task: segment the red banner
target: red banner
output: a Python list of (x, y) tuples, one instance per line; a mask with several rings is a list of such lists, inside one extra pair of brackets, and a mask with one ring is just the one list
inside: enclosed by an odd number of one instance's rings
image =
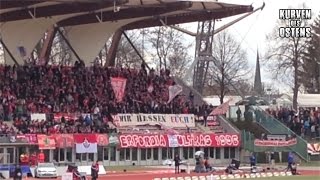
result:
[(62, 117), (64, 117), (66, 121), (75, 120), (79, 118), (80, 116), (79, 114), (69, 113), (54, 113), (54, 120), (58, 122), (60, 122)]
[(240, 147), (240, 136), (237, 134), (192, 134), (170, 135), (149, 135), (127, 134), (119, 135), (120, 147), (123, 148), (138, 147), (142, 148), (165, 147)]
[(37, 135), (35, 134), (24, 134), (22, 135), (16, 135), (16, 139), (17, 141), (21, 141), (29, 144), (38, 144)]
[(54, 137), (56, 141), (56, 147), (59, 148), (64, 148), (73, 147), (74, 145), (74, 139), (72, 134), (55, 134)]
[(121, 102), (123, 99), (125, 91), (126, 83), (127, 79), (123, 78), (111, 78), (111, 85), (113, 89), (117, 102)]
[(319, 155), (320, 153), (320, 143), (308, 143), (307, 145), (308, 153), (311, 155)]
[(271, 140), (262, 140), (256, 139), (254, 142), (255, 146), (273, 147), (282, 147), (291, 146), (297, 144), (297, 139), (295, 138), (293, 139), (287, 140), (287, 141)]
[(53, 135), (42, 135), (38, 134), (37, 136), (38, 140), (39, 149), (54, 149), (56, 148), (56, 144), (55, 139)]

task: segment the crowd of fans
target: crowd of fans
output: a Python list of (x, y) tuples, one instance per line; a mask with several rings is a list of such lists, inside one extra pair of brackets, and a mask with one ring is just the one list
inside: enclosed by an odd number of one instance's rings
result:
[[(158, 74), (152, 69), (148, 71), (143, 63), (140, 69), (112, 68), (97, 66), (89, 67), (85, 67), (80, 63), (75, 63), (74, 67), (56, 66), (0, 66), (0, 120), (9, 121), (14, 121), (14, 124), (20, 133), (44, 133), (60, 131), (71, 133), (92, 131), (97, 132), (105, 132), (108, 128), (107, 122), (112, 119), (110, 115), (120, 113), (153, 113), (168, 114), (191, 113), (205, 115), (209, 113), (209, 108), (207, 105), (197, 106), (193, 104), (193, 94), (178, 96), (169, 103), (167, 103), (169, 97), (168, 86), (176, 84), (170, 75), (170, 71), (164, 70)], [(89, 123), (81, 119), (74, 121), (57, 122), (53, 120), (52, 114), (57, 112), (72, 113), (89, 113), (97, 115), (96, 120)], [(112, 88), (110, 78), (112, 77), (122, 77), (127, 79), (125, 94), (122, 102), (117, 102)], [(31, 113), (45, 113), (51, 115), (46, 121), (31, 121), (30, 116)]]
[(286, 125), (293, 131), (300, 136), (307, 138), (313, 138), (320, 137), (320, 109), (316, 110), (312, 108), (308, 109), (300, 108), (298, 113), (294, 110), (287, 108), (279, 108), (281, 109), (277, 109), (273, 110), (269, 109), (266, 110), (268, 113), (282, 122)]

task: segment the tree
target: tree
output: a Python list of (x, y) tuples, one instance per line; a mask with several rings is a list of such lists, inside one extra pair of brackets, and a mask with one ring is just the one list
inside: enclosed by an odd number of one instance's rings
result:
[[(301, 84), (302, 64), (303, 54), (306, 50), (306, 43), (305, 38), (295, 37), (283, 38), (279, 36), (279, 27), (288, 27), (290, 21), (282, 20), (277, 22), (276, 26), (273, 31), (267, 36), (268, 48), (266, 54), (266, 59), (268, 66), (269, 71), (273, 74), (273, 78), (281, 83), (287, 84), (292, 88), (293, 92), (293, 108), (297, 109), (297, 105), (298, 92)], [(301, 26), (304, 27), (307, 25), (307, 21), (301, 21)]]
[(213, 56), (214, 60), (209, 66), (208, 74), (209, 79), (208, 84), (210, 86), (219, 86), (219, 91), (218, 95), (220, 100), (221, 105), (224, 101), (224, 96), (235, 88), (232, 87), (234, 82), (239, 82), (246, 77), (249, 69), (245, 51), (240, 48), (240, 43), (235, 40), (228, 32), (224, 31), (223, 33), (219, 34), (214, 38), (213, 49)]
[[(128, 68), (138, 68), (140, 67), (142, 62), (140, 58), (133, 48), (132, 47), (126, 38), (122, 35), (120, 42), (118, 46), (116, 57), (116, 65)], [(141, 46), (141, 36), (140, 32), (138, 30), (134, 30), (132, 31), (127, 31), (126, 33), (132, 42), (138, 50), (140, 52), (142, 51)]]
[(311, 26), (312, 30), (312, 34), (311, 38), (307, 41), (307, 50), (305, 54), (304, 52), (303, 65), (303, 70), (302, 77), (303, 81), (302, 81), (305, 88), (308, 93), (319, 93), (320, 91), (320, 13), (317, 18)]
[(149, 34), (147, 40), (151, 45), (151, 47), (155, 49), (155, 53), (152, 53), (152, 55), (154, 62), (158, 62), (156, 66), (160, 69), (164, 68), (165, 69), (170, 69), (171, 75), (182, 78), (187, 73), (186, 70), (193, 58), (188, 54), (188, 49), (192, 46), (185, 41), (183, 41), (183, 33), (180, 32), (171, 28), (165, 27), (158, 27), (156, 28), (149, 28)]

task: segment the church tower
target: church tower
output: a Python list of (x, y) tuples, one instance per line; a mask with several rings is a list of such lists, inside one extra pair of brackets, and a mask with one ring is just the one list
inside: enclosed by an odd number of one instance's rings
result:
[(260, 67), (259, 54), (257, 49), (256, 69), (255, 72), (254, 87), (254, 91), (255, 95), (261, 96), (263, 93), (263, 89), (261, 79)]

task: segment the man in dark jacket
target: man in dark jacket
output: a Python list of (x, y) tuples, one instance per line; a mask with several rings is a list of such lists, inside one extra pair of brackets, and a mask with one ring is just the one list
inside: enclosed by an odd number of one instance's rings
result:
[(91, 174), (92, 180), (97, 180), (98, 178), (99, 166), (98, 162), (94, 163), (93, 163), (91, 167)]
[(15, 170), (14, 173), (14, 178), (12, 179), (17, 180), (22, 180), (22, 171), (20, 166), (18, 165), (17, 165)]
[(178, 173), (178, 175), (180, 170), (179, 169), (180, 162), (180, 159), (178, 155), (175, 155), (174, 161), (175, 165), (175, 173)]

